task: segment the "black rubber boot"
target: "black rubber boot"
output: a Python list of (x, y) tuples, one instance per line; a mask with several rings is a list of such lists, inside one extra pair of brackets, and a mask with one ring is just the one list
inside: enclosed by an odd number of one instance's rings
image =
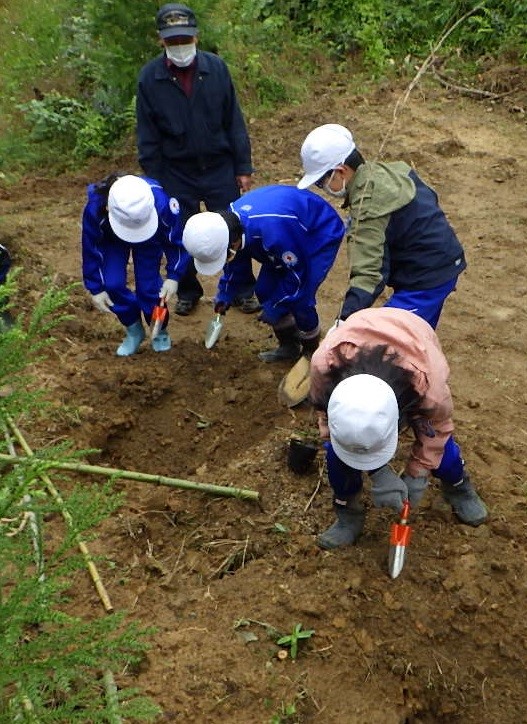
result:
[(334, 501), (333, 505), (337, 519), (331, 526), (318, 537), (317, 542), (320, 547), (326, 550), (331, 550), (340, 547), (354, 544), (360, 536), (363, 530), (365, 522), (365, 512), (364, 507), (359, 501), (360, 495), (355, 495), (343, 504)]
[(465, 473), (462, 480), (453, 486), (442, 481), (441, 483), (443, 495), (445, 499), (452, 507), (454, 513), (462, 523), (476, 527), (480, 525), (486, 521), (488, 517), (488, 512), (485, 505), (471, 484), (469, 476)]
[(301, 339), (302, 354), (310, 359), (311, 357), (318, 347), (320, 342), (320, 334), (317, 334), (316, 336), (309, 339)]
[(261, 361), (269, 363), (287, 360), (297, 361), (301, 355), (301, 346), (296, 325), (292, 325), (281, 329), (274, 328), (274, 333), (278, 340), (279, 345), (276, 349), (262, 352), (258, 356)]

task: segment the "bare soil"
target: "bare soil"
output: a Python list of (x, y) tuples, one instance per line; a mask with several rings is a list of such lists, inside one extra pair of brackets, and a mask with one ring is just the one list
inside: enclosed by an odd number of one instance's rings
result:
[[(324, 86), (310, 102), (250, 123), (258, 185), (297, 181), (300, 143), (310, 129), (327, 121), (350, 126), (365, 156), (407, 160), (434, 187), (465, 247), (469, 266), (444, 311), (438, 331), (450, 364), (458, 436), (472, 477), (490, 509), (490, 522), (477, 530), (458, 524), (433, 484), (421, 508), (413, 514), (413, 537), (404, 570), (396, 581), (386, 574), (391, 513), (370, 508), (365, 533), (357, 546), (329, 554), (318, 549), (314, 539), (333, 519), (321, 452), (307, 475), (296, 475), (287, 468), (287, 442), (291, 432), (315, 430), (309, 406), (288, 410), (277, 403), (277, 387), (288, 366), (260, 364), (256, 352), (273, 345), (269, 331), (252, 316), (229, 310), (223, 337), (212, 351), (203, 347), (204, 328), (211, 317), (214, 280), (204, 279), (207, 294), (192, 317), (170, 319), (173, 349), (156, 355), (145, 342), (139, 354), (125, 359), (114, 356), (123, 332), (114, 317), (93, 310), (82, 287), (73, 292), (68, 310), (75, 318), (61, 326), (49, 355), (34, 372), (54, 404), (45, 426), (37, 420), (24, 431), (33, 449), (67, 439), (78, 449), (97, 448), (88, 458), (91, 463), (259, 491), (260, 503), (132, 482), (117, 482), (117, 488), (126, 491), (126, 504), (101, 526), (89, 549), (104, 557), (99, 570), (115, 609), (157, 629), (142, 667), (116, 676), (119, 685), (138, 685), (164, 709), (159, 721), (260, 724), (283, 721), (334, 724), (397, 724), (416, 722), (527, 723), (526, 533), (527, 387), (525, 299), (527, 295), (525, 250), (527, 161), (524, 103), (470, 99), (439, 86), (417, 88), (393, 120), (394, 109), (404, 90), (385, 83), (376, 93), (357, 96), (349, 85)], [(101, 163), (74, 175), (29, 177), (0, 193), (0, 238), (22, 268), (19, 307), (27, 311), (41, 294), (43, 275), (50, 274), (60, 285), (80, 280), (80, 218), (87, 184), (115, 168)], [(347, 283), (345, 246), (318, 296), (324, 328), (331, 326)], [(100, 601), (86, 574), (75, 582), (76, 611), (81, 615), (105, 615)], [(288, 635), (297, 623), (316, 632), (300, 646), (297, 659), (278, 657), (277, 632)], [(117, 167), (137, 173), (134, 156), (117, 161)], [(397, 463), (402, 462), (408, 441), (404, 439)]]

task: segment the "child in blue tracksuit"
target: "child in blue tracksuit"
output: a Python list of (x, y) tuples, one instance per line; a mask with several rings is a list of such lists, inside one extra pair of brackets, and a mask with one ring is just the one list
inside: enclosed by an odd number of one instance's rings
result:
[[(111, 175), (101, 182), (88, 185), (88, 200), (82, 216), (82, 266), (84, 286), (92, 296), (93, 304), (102, 312), (113, 312), (126, 329), (126, 337), (117, 350), (117, 356), (126, 356), (136, 353), (145, 336), (141, 315), (150, 325), (153, 310), (162, 297), (166, 303), (177, 291), (178, 283), (185, 271), (190, 258), (181, 243), (182, 227), (177, 199), (169, 197), (157, 182), (151, 178), (129, 175)], [(172, 344), (166, 328), (168, 321), (168, 311), (161, 331), (152, 341), (152, 349), (159, 352), (169, 350)], [(135, 292), (127, 288), (127, 268), (130, 254), (134, 263)], [(162, 280), (160, 269), (163, 254), (166, 260), (166, 280)]]
[[(11, 265), (11, 257), (6, 247), (0, 244), (0, 285), (5, 284)], [(0, 332), (3, 329), (7, 329), (12, 326), (14, 321), (8, 309), (0, 311)], [(4, 299), (2, 302), (7, 303), (9, 299)]]
[(334, 263), (345, 229), (343, 221), (329, 203), (314, 193), (283, 185), (271, 185), (248, 192), (241, 198), (231, 203), (229, 210), (217, 213), (205, 212), (191, 217), (185, 226), (182, 242), (194, 258), (197, 270), (205, 274), (213, 274), (224, 268), (219, 282), (215, 310), (223, 314), (246, 282), (246, 259), (253, 259), (261, 264), (256, 285), (255, 292), (262, 306), (261, 320), (272, 326), (279, 343), (278, 349), (260, 353), (260, 359), (267, 362), (298, 358), (301, 352), (309, 355), (317, 347), (320, 337), (320, 328), (316, 305), (316, 292)]

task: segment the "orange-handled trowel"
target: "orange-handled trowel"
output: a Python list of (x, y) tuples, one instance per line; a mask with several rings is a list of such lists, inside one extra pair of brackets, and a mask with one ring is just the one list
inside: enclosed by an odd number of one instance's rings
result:
[(160, 297), (159, 304), (155, 306), (152, 312), (151, 319), (150, 334), (152, 340), (157, 337), (162, 329), (168, 313), (168, 310), (165, 297)]
[(396, 578), (400, 573), (404, 565), (406, 550), (410, 542), (411, 534), (412, 530), (408, 523), (410, 511), (410, 502), (405, 500), (401, 511), (399, 523), (393, 523), (391, 527), (389, 559), (388, 565), (391, 578)]

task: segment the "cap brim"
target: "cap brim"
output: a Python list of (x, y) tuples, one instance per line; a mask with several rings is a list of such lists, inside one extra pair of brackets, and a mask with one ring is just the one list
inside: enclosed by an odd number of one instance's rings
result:
[(177, 30), (174, 28), (168, 28), (158, 31), (159, 35), (162, 39), (166, 39), (171, 37), (186, 36), (194, 37), (198, 35), (198, 31), (197, 27), (187, 26), (189, 27), (178, 27)]
[(154, 236), (158, 228), (158, 215), (154, 208), (146, 223), (137, 228), (133, 228), (123, 225), (112, 216), (111, 212), (108, 213), (109, 222), (112, 229), (117, 236), (124, 241), (131, 243), (139, 243), (147, 240)]
[(194, 264), (196, 269), (198, 273), (205, 275), (214, 275), (221, 271), (225, 265), (227, 258), (227, 251), (226, 253), (214, 261), (208, 262), (202, 262), (194, 257)]
[(297, 184), (297, 188), (303, 190), (308, 188), (325, 175), (328, 172), (318, 173), (305, 174)]
[(355, 469), (367, 471), (377, 469), (387, 464), (393, 457), (397, 449), (398, 441), (398, 427), (396, 425), (385, 445), (382, 450), (369, 453), (354, 453), (342, 447), (330, 432), (330, 438), (333, 449), (338, 458), (347, 465)]

